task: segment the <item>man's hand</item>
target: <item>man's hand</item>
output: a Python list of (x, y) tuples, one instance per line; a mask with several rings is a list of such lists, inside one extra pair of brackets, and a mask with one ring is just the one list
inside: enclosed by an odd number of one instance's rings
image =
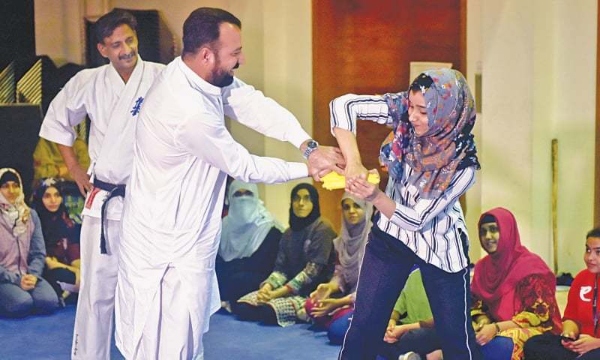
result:
[(85, 197), (88, 192), (92, 190), (92, 184), (89, 176), (81, 167), (77, 165), (70, 169), (70, 174), (77, 184), (80, 192)]
[(328, 146), (324, 146), (320, 145), (317, 149), (310, 154), (308, 158), (308, 165), (309, 175), (312, 176), (315, 181), (321, 181), (321, 177), (332, 171), (342, 174), (344, 173), (345, 161), (343, 156), (339, 148)]
[(63, 145), (57, 143), (57, 146), (66, 165), (72, 177), (77, 184), (81, 194), (85, 197), (87, 193), (92, 190), (92, 185), (89, 180), (89, 177), (85, 170), (79, 165), (75, 152), (72, 146)]

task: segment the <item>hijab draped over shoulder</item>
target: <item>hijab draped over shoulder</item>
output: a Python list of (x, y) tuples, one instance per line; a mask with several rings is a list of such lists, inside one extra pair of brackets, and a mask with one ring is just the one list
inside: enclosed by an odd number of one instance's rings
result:
[[(531, 252), (521, 244), (516, 220), (511, 212), (503, 208), (495, 208), (481, 215), (478, 225), (479, 230), (483, 219), (487, 214), (495, 217), (499, 232), (499, 237), (497, 250), (480, 260), (475, 266), (472, 287), (472, 294), (480, 298), (489, 309), (490, 314), (497, 320), (509, 320), (514, 314), (523, 310), (520, 306), (526, 299), (517, 299), (518, 284), (524, 279), (532, 275), (539, 275), (548, 286), (555, 287), (555, 278), (553, 273), (539, 256)], [(559, 309), (549, 309), (551, 313)]]
[[(465, 78), (460, 72), (452, 69), (438, 69), (424, 72), (417, 77), (409, 87), (409, 91), (385, 95), (395, 128), (394, 132), (382, 144), (380, 156), (383, 163), (387, 168), (391, 177), (398, 180), (402, 178), (404, 163), (414, 170), (407, 182), (417, 187), (422, 198), (430, 199), (440, 196), (448, 187), (456, 171), (472, 166), (479, 170), (480, 166), (476, 154), (476, 148), (472, 131), (476, 118), (475, 102)], [(424, 96), (428, 119), (429, 130), (421, 136), (416, 136), (413, 128), (408, 119), (408, 96), (410, 91), (421, 91)]]
[(367, 240), (371, 227), (371, 218), (373, 211), (373, 207), (368, 203), (355, 197), (348, 193), (344, 193), (341, 202), (347, 199), (351, 199), (364, 210), (364, 217), (361, 222), (354, 224), (350, 224), (342, 214), (341, 231), (340, 236), (333, 240), (334, 245), (340, 266), (336, 268), (336, 275), (342, 277), (344, 282), (353, 286), (357, 283), (360, 265), (362, 261)]
[[(220, 244), (218, 254), (226, 261), (250, 257), (260, 246), (271, 229), (275, 227), (283, 231), (283, 227), (272, 215), (265, 207), (263, 202), (258, 198), (258, 188), (256, 184), (246, 183), (235, 179), (230, 185), (227, 196), (229, 203), (228, 215), (223, 220)], [(253, 195), (247, 194), (238, 197), (234, 196), (235, 192), (241, 189), (249, 190)]]
[(30, 209), (25, 202), (23, 190), (22, 188), (23, 184), (20, 176), (17, 171), (11, 168), (2, 168), (0, 171), (0, 186), (6, 182), (11, 181), (17, 182), (21, 188), (21, 190), (14, 203), (12, 205), (0, 192), (0, 210), (3, 220), (3, 225), (9, 228), (9, 229), (15, 237), (19, 237), (25, 235), (28, 237), (32, 234), (26, 234), (29, 227), (30, 213)]
[(31, 209), (26, 205), (22, 188), (22, 181), (20, 176), (17, 171), (11, 168), (2, 168), (0, 171), (0, 186), (12, 180), (20, 185), (20, 190), (13, 204), (0, 192), (0, 265), (10, 272), (27, 271), (30, 259), (29, 252), (31, 244), (31, 240), (34, 230), (34, 224), (31, 214)]

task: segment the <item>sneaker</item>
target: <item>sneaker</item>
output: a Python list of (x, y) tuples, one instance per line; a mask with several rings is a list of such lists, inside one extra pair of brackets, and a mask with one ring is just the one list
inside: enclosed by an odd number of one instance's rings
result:
[(228, 313), (232, 313), (232, 309), (229, 301), (221, 301), (221, 308), (228, 312)]
[(406, 353), (399, 356), (398, 359), (399, 360), (421, 360), (421, 359), (420, 355), (416, 353), (411, 351), (411, 352)]

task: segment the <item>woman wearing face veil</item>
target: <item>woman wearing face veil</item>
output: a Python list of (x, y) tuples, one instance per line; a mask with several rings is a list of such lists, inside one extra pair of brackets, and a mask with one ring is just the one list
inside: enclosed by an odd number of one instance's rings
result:
[(230, 305), (235, 306), (235, 302), (242, 296), (258, 288), (260, 284), (273, 270), (283, 227), (265, 207), (263, 203), (259, 198), (257, 185), (235, 180), (229, 186), (227, 197), (229, 206), (228, 214), (223, 220), (221, 236), (216, 265), (216, 269), (221, 299), (225, 308), (231, 311)]
[(304, 309), (304, 303), (309, 294), (315, 289), (317, 285), (330, 279), (334, 269), (335, 255), (333, 249), (333, 240), (336, 234), (329, 222), (320, 216), (319, 198), (316, 189), (310, 184), (302, 183), (293, 188), (291, 195), (290, 218), (290, 228), (285, 231), (281, 239), (274, 270), (262, 283), (259, 289), (244, 296), (238, 301), (238, 315), (241, 320), (258, 320), (268, 324), (277, 324), (281, 326), (293, 325), (297, 319), (306, 320), (306, 315)]

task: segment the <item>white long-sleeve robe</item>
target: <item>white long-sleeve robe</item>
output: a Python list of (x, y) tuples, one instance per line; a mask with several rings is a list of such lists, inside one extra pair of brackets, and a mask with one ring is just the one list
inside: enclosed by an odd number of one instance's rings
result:
[[(232, 138), (225, 126), (224, 118), (225, 114), (266, 135), (291, 143), (297, 147), (309, 137), (293, 115), (260, 92), (236, 78), (232, 86), (222, 89), (205, 82), (188, 68), (178, 57), (171, 63), (154, 84), (148, 95), (137, 123), (133, 167), (125, 201), (120, 263), (117, 291), (117, 346), (128, 359), (159, 357), (160, 349), (170, 343), (190, 339), (188, 358), (202, 357), (202, 334), (208, 330), (209, 316), (219, 308), (219, 297), (214, 268), (219, 236), (226, 178), (227, 174), (244, 181), (274, 183), (308, 176), (306, 164), (288, 162), (278, 159), (252, 155)], [(182, 285), (177, 295), (178, 307), (189, 309), (191, 334), (186, 329), (159, 334), (153, 327), (159, 327), (162, 307), (157, 303), (161, 293), (161, 282), (167, 271), (175, 271)], [(143, 343), (153, 336), (158, 343), (155, 353)], [(165, 354), (174, 358), (182, 355)]]

